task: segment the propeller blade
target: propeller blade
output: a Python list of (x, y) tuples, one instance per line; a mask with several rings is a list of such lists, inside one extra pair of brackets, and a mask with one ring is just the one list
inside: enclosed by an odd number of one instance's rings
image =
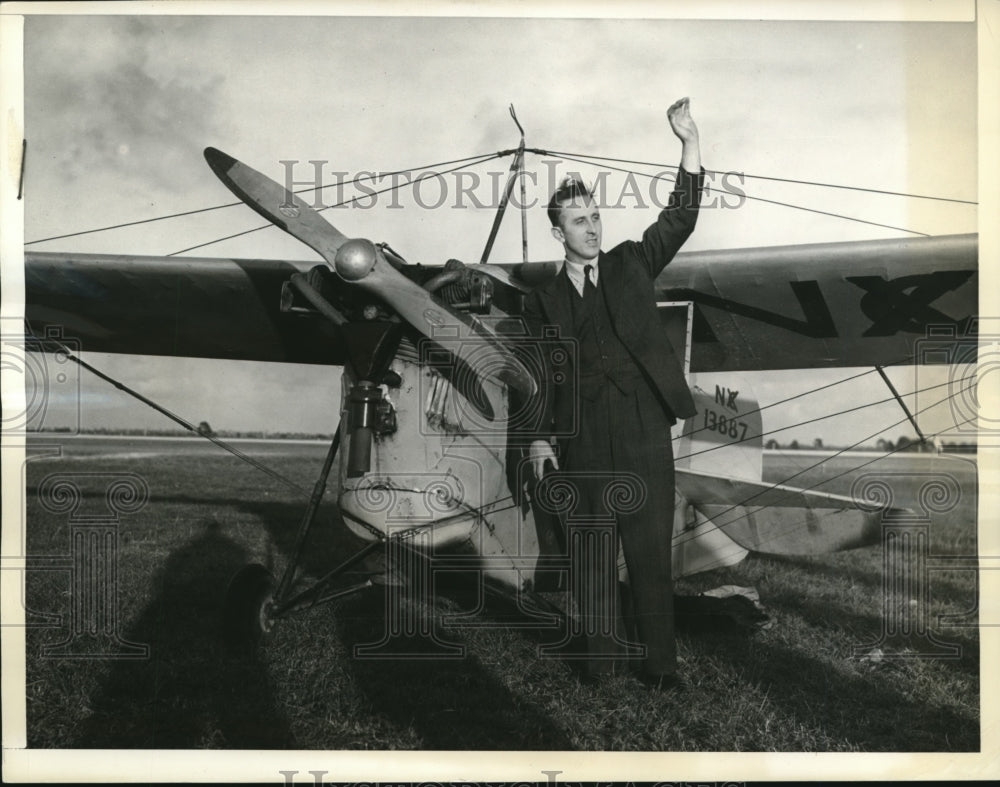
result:
[(215, 174), (235, 195), (262, 216), (315, 250), (333, 267), (337, 249), (348, 239), (315, 210), (301, 199), (268, 177), (217, 149), (209, 147), (204, 150), (204, 157)]
[(529, 398), (538, 391), (536, 380), (528, 370), (504, 344), (502, 339), (479, 321), (453, 310), (397, 271), (374, 244), (364, 239), (349, 240), (305, 202), (271, 179), (217, 149), (209, 147), (203, 152), (208, 164), (224, 184), (245, 203), (266, 218), (319, 253), (341, 278), (377, 295), (418, 331), (444, 346), (486, 379), (497, 378)]

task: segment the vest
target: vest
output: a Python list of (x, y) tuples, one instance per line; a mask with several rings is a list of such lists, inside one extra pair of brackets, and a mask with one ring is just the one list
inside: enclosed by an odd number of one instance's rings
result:
[(604, 295), (604, 291), (600, 284), (593, 288), (591, 297), (582, 297), (564, 272), (565, 286), (569, 288), (573, 315), (574, 335), (578, 342), (577, 346), (580, 394), (584, 398), (590, 400), (596, 399), (602, 388), (610, 384), (624, 394), (631, 393), (644, 378), (641, 370), (626, 347), (617, 336)]

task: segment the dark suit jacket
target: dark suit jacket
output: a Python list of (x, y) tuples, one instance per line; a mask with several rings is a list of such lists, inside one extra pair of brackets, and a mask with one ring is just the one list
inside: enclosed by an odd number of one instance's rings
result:
[[(668, 205), (638, 241), (627, 241), (598, 256), (599, 285), (607, 302), (617, 336), (629, 351), (669, 410), (668, 414), (673, 420), (695, 415), (696, 410), (683, 374), (682, 358), (671, 345), (656, 306), (654, 281), (695, 228), (704, 170), (695, 175), (680, 168)], [(538, 411), (541, 415), (533, 428), (521, 433), (524, 442), (553, 435), (568, 436), (575, 432), (574, 415), (578, 410), (574, 382), (580, 374), (573, 364), (574, 353), (568, 343), (565, 356), (550, 351), (552, 338), (542, 341), (542, 360), (547, 369), (541, 388)], [(524, 315), (532, 334), (544, 337), (547, 325), (549, 333), (556, 327), (560, 338), (573, 337), (572, 286), (562, 273), (526, 296)]]

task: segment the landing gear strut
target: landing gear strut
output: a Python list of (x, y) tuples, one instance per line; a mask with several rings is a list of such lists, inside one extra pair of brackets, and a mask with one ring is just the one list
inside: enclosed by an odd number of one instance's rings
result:
[(340, 428), (338, 427), (302, 518), (288, 563), (279, 581), (261, 564), (248, 564), (232, 578), (226, 594), (224, 628), (228, 643), (240, 648), (253, 647), (260, 643), (273, 628), (276, 622), (287, 615), (358, 592), (372, 586), (372, 579), (344, 583), (351, 576), (347, 573), (376, 549), (384, 548), (381, 540), (371, 541), (307, 588), (296, 591), (298, 568), (326, 486), (340, 440)]

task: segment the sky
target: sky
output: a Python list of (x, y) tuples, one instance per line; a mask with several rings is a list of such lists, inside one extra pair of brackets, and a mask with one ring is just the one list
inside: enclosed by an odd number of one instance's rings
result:
[[(206, 167), (201, 150), (215, 146), (280, 181), (290, 160), (296, 180), (312, 177), (311, 160), (321, 161), (325, 181), (406, 169), (517, 147), (519, 134), (506, 109), (513, 103), (531, 148), (660, 163), (675, 166), (681, 150), (665, 119), (666, 106), (687, 95), (700, 132), (704, 165), (711, 170), (976, 200), (976, 29), (974, 23), (758, 22), (584, 19), (39, 16), (27, 18), (24, 33), (26, 134), (30, 148), (24, 177), (26, 241), (233, 202), (233, 197)], [(86, 360), (195, 423), (205, 419), (216, 429), (325, 432), (334, 430), (340, 370), (289, 365), (88, 354)], [(888, 238), (978, 231), (976, 207), (748, 178), (742, 188), (747, 194), (890, 225), (890, 229), (749, 200), (735, 210), (705, 209), (685, 251)], [(494, 212), (458, 195), (460, 183), (453, 173), (367, 206), (331, 209), (324, 214), (348, 235), (388, 242), (411, 261), (479, 260)], [(41, 251), (168, 254), (263, 224), (248, 207), (235, 207), (31, 245)], [(46, 424), (157, 429), (171, 424), (109, 386), (82, 372), (80, 405), (52, 394)], [(896, 404), (781, 432), (780, 441), (838, 443), (913, 436)], [(890, 395), (874, 374), (765, 413), (765, 431)], [(272, 227), (182, 255), (318, 259), (310, 249)], [(764, 404), (858, 373), (842, 370), (748, 374), (744, 382)], [(546, 201), (553, 179), (573, 170), (595, 180), (601, 171), (550, 156), (528, 155), (528, 201)], [(605, 248), (639, 234), (655, 217), (656, 207), (626, 200), (623, 208), (604, 211)], [(533, 260), (561, 257), (541, 208), (528, 212), (528, 244)], [(511, 213), (501, 229), (491, 261), (520, 260), (520, 224)], [(489, 205), (493, 183), (504, 181), (509, 157), (471, 168), (482, 184), (471, 193)], [(906, 368), (892, 373), (901, 392), (927, 379)], [(609, 193), (620, 191), (626, 175), (607, 170)], [(930, 412), (923, 426), (933, 432), (939, 423)]]

